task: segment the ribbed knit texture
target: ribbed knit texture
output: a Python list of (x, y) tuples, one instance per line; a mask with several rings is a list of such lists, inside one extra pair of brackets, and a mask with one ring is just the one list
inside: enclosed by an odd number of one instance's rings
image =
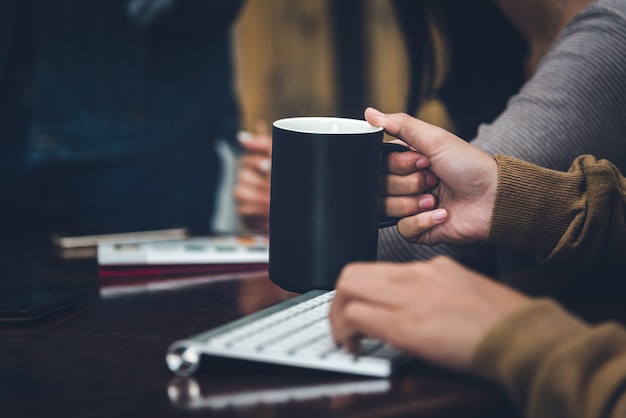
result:
[(617, 168), (607, 160), (596, 160), (593, 156), (585, 155), (577, 158), (567, 172), (557, 171), (544, 168), (507, 156), (496, 155), (495, 159), (498, 164), (498, 185), (489, 235), (485, 242), (523, 250), (546, 257), (555, 264), (572, 266), (581, 271), (589, 271), (606, 262), (622, 262), (626, 251), (626, 180)]
[[(547, 256), (552, 252), (574, 218), (585, 208), (579, 203), (581, 196), (580, 184), (583, 176), (581, 172), (569, 173), (542, 168), (509, 156), (495, 155), (498, 166), (498, 185), (490, 230), (486, 243), (507, 246)], [(577, 202), (573, 206), (570, 202)]]

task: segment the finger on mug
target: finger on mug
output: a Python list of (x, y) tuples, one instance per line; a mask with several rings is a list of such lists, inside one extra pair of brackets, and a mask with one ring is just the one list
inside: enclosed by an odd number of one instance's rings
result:
[(416, 150), (429, 157), (435, 153), (439, 144), (440, 137), (445, 136), (449, 141), (450, 134), (441, 128), (427, 123), (404, 113), (385, 114), (371, 107), (366, 109), (365, 113), (365, 117), (368, 122), (374, 126), (383, 127), (386, 133), (403, 141)]
[(404, 218), (416, 215), (422, 212), (434, 209), (436, 202), (435, 197), (431, 194), (426, 193), (409, 196), (383, 196), (380, 200), (380, 211), (386, 216), (397, 218)]
[(438, 178), (429, 170), (420, 170), (404, 176), (392, 174), (385, 175), (383, 178), (381, 194), (392, 196), (403, 196), (419, 194), (431, 189), (438, 184)]
[(383, 160), (383, 171), (399, 175), (405, 175), (418, 171), (417, 162), (424, 160), (425, 157), (420, 153), (412, 151), (407, 151), (405, 152), (393, 152), (388, 154)]
[(397, 228), (399, 234), (406, 240), (415, 243), (427, 244), (432, 245), (437, 243), (428, 242), (424, 234), (433, 228), (445, 222), (448, 217), (448, 213), (444, 208), (439, 208), (412, 215), (414, 216), (405, 217), (398, 221)]

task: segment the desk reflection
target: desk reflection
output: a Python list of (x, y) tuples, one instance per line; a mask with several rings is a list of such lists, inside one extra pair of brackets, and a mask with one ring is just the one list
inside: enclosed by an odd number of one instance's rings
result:
[(217, 392), (204, 394), (197, 380), (190, 378), (175, 378), (170, 383), (167, 390), (168, 396), (173, 405), (180, 408), (194, 410), (208, 409), (213, 410), (248, 407), (260, 404), (273, 405), (297, 401), (308, 401), (324, 398), (330, 403), (339, 402), (341, 398), (362, 394), (384, 394), (390, 389), (391, 385), (387, 379), (370, 379), (358, 381), (318, 384), (278, 386), (277, 387), (235, 392)]

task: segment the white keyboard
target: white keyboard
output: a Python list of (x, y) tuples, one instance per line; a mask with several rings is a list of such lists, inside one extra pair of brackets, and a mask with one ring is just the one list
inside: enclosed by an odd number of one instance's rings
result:
[(351, 353), (336, 345), (332, 339), (328, 314), (334, 291), (327, 292), (314, 290), (249, 316), (195, 336), (189, 339), (176, 341), (169, 347), (166, 358), (169, 369), (180, 376), (189, 376), (197, 370), (202, 355), (219, 356), (355, 374), (379, 377), (389, 377), (396, 369), (410, 360), (409, 356), (378, 340), (368, 338), (361, 341), (359, 353)]

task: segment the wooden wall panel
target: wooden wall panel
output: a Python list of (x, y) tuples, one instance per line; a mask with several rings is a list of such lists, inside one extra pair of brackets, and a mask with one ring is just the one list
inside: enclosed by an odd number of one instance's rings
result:
[[(362, 116), (361, 109), (368, 105), (375, 106), (386, 112), (404, 111), (407, 94), (408, 78), (406, 50), (390, 0), (248, 0), (234, 30), (238, 86), (243, 113), (244, 127), (254, 129), (255, 120), (262, 119), (269, 123), (277, 118), (303, 115)], [(346, 9), (346, 4), (362, 8), (352, 15)], [(351, 42), (358, 53), (349, 54)], [(355, 91), (361, 83), (363, 92)]]
[(369, 52), (368, 71), (369, 105), (373, 106), (384, 112), (401, 112), (405, 110), (405, 104), (407, 96), (408, 76), (408, 62), (406, 56), (406, 47), (397, 23), (394, 11), (389, 0), (367, 0), (365, 4), (366, 32), (366, 44)]
[(336, 111), (336, 100), (334, 92), (334, 67), (331, 32), (328, 14), (328, 0), (248, 0), (234, 30), (236, 50), (237, 82), (243, 113), (243, 124), (248, 129), (253, 129), (255, 120), (261, 119), (269, 123), (276, 119), (283, 117), (309, 115), (334, 115)]

